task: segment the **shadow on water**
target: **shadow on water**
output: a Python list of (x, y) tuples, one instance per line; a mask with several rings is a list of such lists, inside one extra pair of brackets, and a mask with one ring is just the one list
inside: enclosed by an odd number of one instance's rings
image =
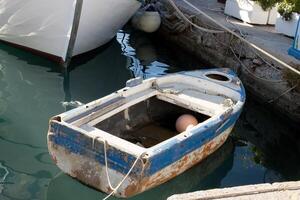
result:
[(36, 56), (31, 53), (11, 46), (6, 43), (1, 43), (0, 41), (0, 50), (4, 52), (0, 54), (1, 58), (1, 64), (7, 63), (5, 64), (9, 65), (12, 64), (33, 66), (37, 66), (44, 67), (49, 69), (49, 71), (56, 71), (56, 72), (60, 71), (60, 66), (59, 66), (52, 62), (48, 60), (38, 56)]
[[(49, 118), (70, 108), (65, 102), (79, 101), (85, 103), (92, 101), (123, 87), (129, 78), (139, 76), (147, 78), (185, 70), (192, 70), (210, 66), (188, 55), (180, 50), (165, 43), (154, 36), (129, 30), (119, 32), (116, 39), (107, 45), (81, 57), (73, 59), (67, 71), (49, 61), (0, 43), (0, 200), (27, 199), (46, 199), (50, 200), (59, 199), (98, 199), (107, 195), (96, 191), (61, 173), (51, 160), (47, 152), (46, 138)], [(133, 199), (163, 199), (175, 193), (188, 192), (202, 189), (289, 180), (296, 180), (300, 178), (300, 166), (299, 161), (300, 143), (299, 128), (292, 125), (257, 103), (254, 98), (248, 97), (244, 111), (233, 132), (233, 142), (229, 141), (219, 150), (203, 162), (174, 179), (158, 187), (132, 198)]]
[[(300, 162), (299, 158), (300, 154), (300, 134), (299, 136), (300, 125), (292, 124), (284, 118), (273, 111), (265, 108), (265, 105), (256, 102), (249, 96), (243, 113), (236, 127), (237, 131), (235, 132), (234, 136), (250, 142), (256, 146), (251, 147), (254, 154), (254, 161), (259, 164), (265, 166), (269, 171), (269, 173), (278, 174), (279, 181), (284, 181), (286, 180), (291, 181), (300, 179)], [(272, 180), (271, 177), (265, 182), (273, 182), (278, 180)]]
[(69, 66), (71, 70), (70, 70), (68, 75), (69, 81), (69, 91), (73, 100), (77, 100), (86, 103), (99, 98), (125, 86), (126, 81), (132, 77), (130, 72), (128, 71), (127, 66), (128, 58), (122, 55), (121, 49), (119, 44), (115, 41), (109, 43), (109, 45), (104, 48), (101, 48), (79, 57), (74, 59)]

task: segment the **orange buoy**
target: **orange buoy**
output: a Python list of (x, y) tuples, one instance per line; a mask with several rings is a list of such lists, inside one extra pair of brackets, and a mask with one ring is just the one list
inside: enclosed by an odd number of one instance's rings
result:
[(192, 127), (198, 124), (198, 120), (192, 115), (188, 114), (184, 114), (180, 116), (176, 121), (176, 130), (179, 132), (183, 132), (187, 130), (187, 129)]

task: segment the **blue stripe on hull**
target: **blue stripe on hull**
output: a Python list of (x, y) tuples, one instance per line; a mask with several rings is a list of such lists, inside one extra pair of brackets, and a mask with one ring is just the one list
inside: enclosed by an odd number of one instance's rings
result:
[[(93, 141), (92, 138), (89, 138), (83, 134), (66, 126), (52, 123), (51, 126), (52, 128), (55, 127), (52, 131), (56, 131), (55, 134), (49, 136), (49, 140), (55, 144), (64, 148), (70, 152), (91, 158), (95, 160), (101, 164), (101, 165), (105, 165), (104, 152), (104, 147), (102, 142), (95, 142), (95, 147), (93, 150), (92, 145)], [(126, 174), (129, 170), (136, 159), (135, 157), (131, 155), (109, 146), (107, 150), (108, 163), (108, 167), (121, 173)], [(140, 174), (141, 167), (139, 163), (136, 168), (132, 172), (132, 174)]]

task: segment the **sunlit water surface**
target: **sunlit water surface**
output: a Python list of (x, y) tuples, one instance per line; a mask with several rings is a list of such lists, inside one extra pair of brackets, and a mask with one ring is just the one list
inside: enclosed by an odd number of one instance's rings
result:
[[(174, 47), (168, 45), (156, 38), (136, 32), (120, 32), (114, 40), (107, 45), (93, 52), (73, 60), (68, 70), (64, 70), (51, 62), (44, 59), (0, 43), (0, 200), (62, 200), (103, 199), (106, 195), (88, 187), (60, 172), (49, 157), (46, 140), (49, 118), (71, 108), (70, 102), (75, 101), (86, 103), (108, 94), (124, 86), (126, 80), (138, 76), (145, 78), (153, 77), (184, 70), (190, 70), (204, 68), (209, 66)], [(298, 179), (299, 175), (299, 166), (297, 162), (299, 147), (297, 129), (284, 122), (269, 110), (263, 105), (259, 105), (249, 97), (244, 111), (233, 132), (233, 137), (216, 152), (206, 160), (174, 179), (158, 187), (132, 198), (133, 199), (164, 199), (173, 194), (194, 191), (203, 189)]]

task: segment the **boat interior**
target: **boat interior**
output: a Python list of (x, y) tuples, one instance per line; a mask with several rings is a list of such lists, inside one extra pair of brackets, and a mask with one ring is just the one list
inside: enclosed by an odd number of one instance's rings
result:
[(158, 99), (156, 95), (150, 98), (136, 104), (96, 124), (94, 127), (114, 135), (118, 137), (126, 140), (134, 144), (147, 148), (149, 148), (170, 138), (176, 136), (180, 132), (177, 132), (175, 127), (176, 121), (181, 115), (186, 114), (190, 114), (194, 116), (198, 121), (200, 123), (210, 118), (210, 116), (205, 115), (171, 103)]
[(154, 84), (149, 81), (130, 90), (125, 88), (115, 93), (115, 96), (108, 99), (90, 103), (84, 106), (90, 110), (87, 114), (81, 111), (75, 116), (76, 120), (72, 119), (66, 122), (81, 128), (90, 133), (101, 134), (110, 137), (106, 134), (112, 135), (142, 147), (147, 148), (152, 147), (181, 133), (176, 130), (176, 122), (178, 118), (184, 114), (189, 114), (196, 118), (198, 124), (222, 114), (233, 106), (236, 102), (238, 94), (225, 87), (215, 88), (216, 83), (204, 82), (200, 83), (206, 87), (199, 87), (199, 83), (197, 78), (191, 78), (186, 80), (184, 76), (174, 76), (170, 78), (167, 77)]

